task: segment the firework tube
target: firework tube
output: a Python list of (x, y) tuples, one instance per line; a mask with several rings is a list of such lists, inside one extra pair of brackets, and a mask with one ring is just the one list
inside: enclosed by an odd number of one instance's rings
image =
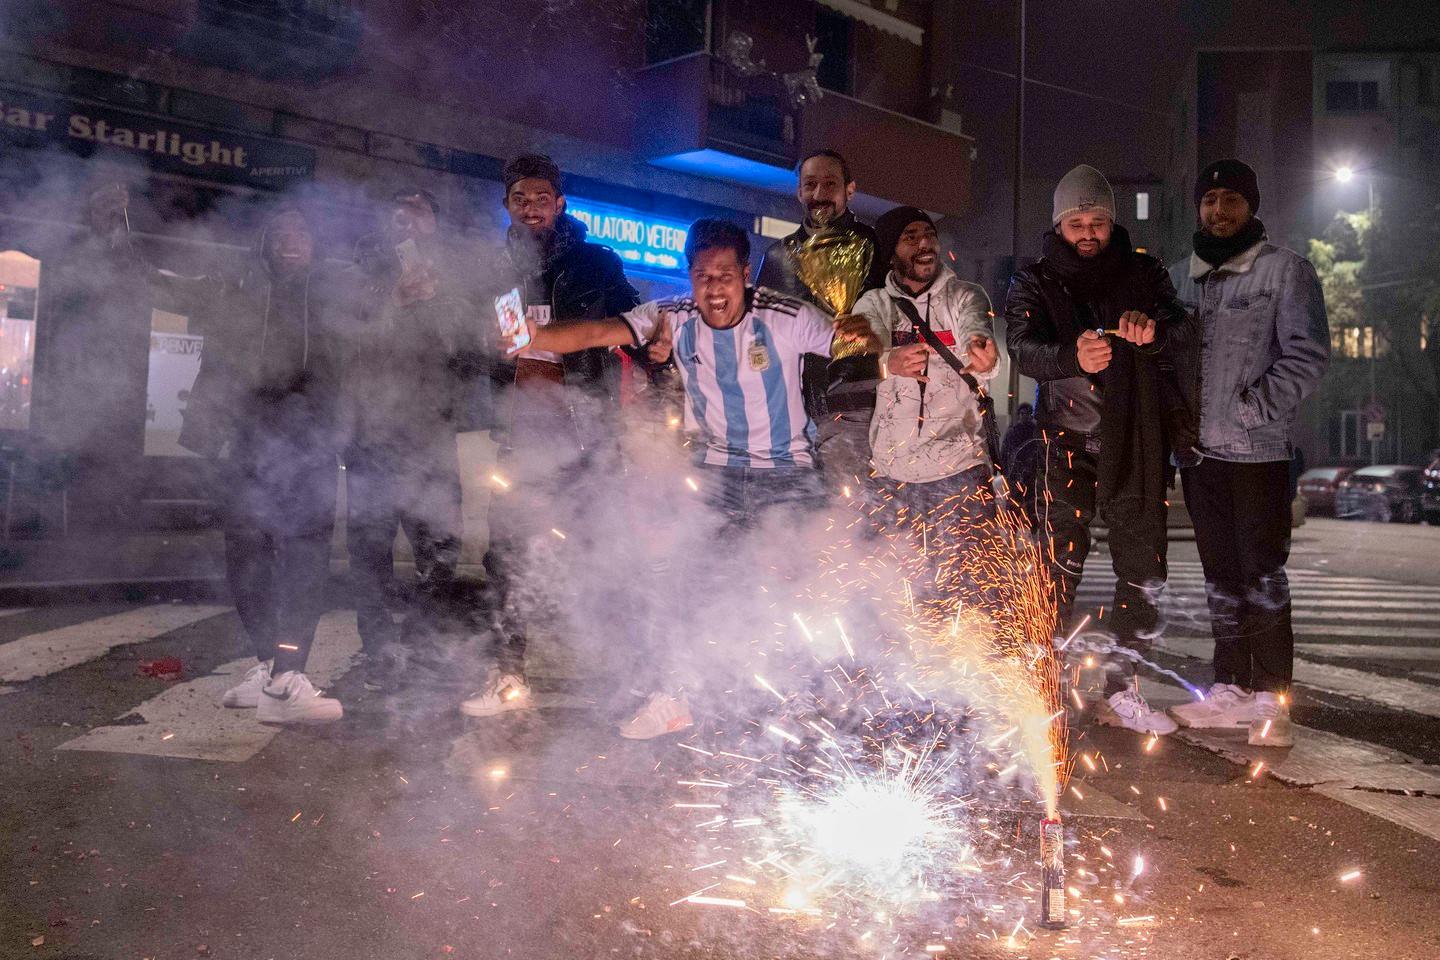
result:
[(1064, 831), (1062, 822), (1057, 818), (1048, 818), (1041, 821), (1041, 853), (1042, 875), (1041, 912), (1039, 924), (1042, 928), (1057, 930), (1067, 928), (1064, 868)]

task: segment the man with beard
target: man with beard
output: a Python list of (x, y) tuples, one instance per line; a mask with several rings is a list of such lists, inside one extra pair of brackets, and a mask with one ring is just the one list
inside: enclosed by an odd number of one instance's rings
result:
[(197, 318), (205, 334), (201, 365), (189, 396), (178, 443), (214, 463), (223, 520), (227, 577), (236, 609), (259, 662), (221, 700), (228, 708), (254, 708), (261, 723), (326, 722), (342, 716), (340, 701), (322, 695), (303, 672), (318, 622), (325, 607), (340, 449), (343, 445), (341, 394), (345, 311), (338, 308), (335, 279), (322, 271), (316, 251), (316, 232), (301, 208), (286, 205), (271, 213), (255, 246), (254, 261), (239, 275), (184, 278), (162, 271), (152, 271), (159, 307)]
[[(447, 264), (438, 229), (439, 204), (426, 190), (408, 187), (396, 191), (383, 209), (380, 232), (361, 242), (353, 279), (358, 296), (345, 378), (353, 434), (346, 452), (347, 540), (358, 629), (367, 658), (364, 684), (372, 690), (390, 689), (405, 675), (417, 653), (418, 623), (453, 586), (463, 533), (457, 435), (487, 427), (490, 410), (482, 340), (471, 305), (458, 295), (454, 264)], [(393, 552), (397, 526), (410, 542), (416, 569), (415, 592), (424, 602), (407, 610), (403, 628), (397, 627), (390, 610), (397, 605)]]
[[(1119, 644), (1142, 656), (1159, 626), (1158, 597), (1166, 581), (1166, 490), (1170, 472), (1168, 457), (1178, 392), (1164, 367), (1162, 350), (1183, 342), (1188, 318), (1161, 263), (1134, 251), (1124, 228), (1114, 222), (1114, 193), (1100, 171), (1083, 164), (1068, 172), (1054, 191), (1053, 226), (1043, 237), (1044, 258), (1013, 276), (1006, 301), (1007, 349), (1022, 373), (1039, 381), (1036, 412), (1047, 445), (1036, 486), (1036, 516), (1047, 534), (1058, 593), (1058, 630), (1066, 630), (1090, 544), (1089, 523), (1098, 513), (1106, 524), (1117, 583), (1107, 625)], [(1165, 713), (1151, 709), (1134, 684), (1134, 662), (1122, 652), (1113, 657), (1106, 670), (1105, 697), (1096, 710), (1100, 722), (1156, 735), (1172, 732), (1176, 725)]]
[(1195, 727), (1247, 727), (1250, 745), (1290, 746), (1294, 741), (1287, 700), (1292, 678), (1294, 646), (1289, 585), (1284, 567), (1290, 549), (1291, 429), (1300, 403), (1314, 390), (1328, 365), (1330, 339), (1322, 288), (1313, 266), (1293, 251), (1270, 243), (1257, 213), (1261, 200), (1255, 171), (1237, 159), (1223, 159), (1202, 170), (1193, 191), (1199, 219), (1192, 256), (1170, 269), (1185, 306), (1196, 314), (1204, 332), (1185, 365), (1192, 409), (1198, 411), (1198, 438), (1192, 455), (1181, 460), (1181, 477), (1201, 559), (1215, 643), (1213, 684), (1202, 701), (1173, 708), (1172, 713), (1183, 725)]
[(981, 534), (980, 527), (995, 516), (995, 499), (990, 487), (994, 467), (987, 445), (979, 381), (994, 377), (998, 365), (989, 300), (982, 287), (959, 279), (950, 268), (940, 262), (937, 233), (929, 215), (915, 207), (898, 207), (881, 216), (876, 224), (879, 252), (891, 266), (883, 288), (863, 294), (854, 312), (866, 318), (884, 351), (880, 363), (886, 376), (879, 385), (869, 439), (876, 482), (883, 495), (884, 515), (894, 527), (922, 528), (929, 562), (921, 592), (927, 597), (936, 592), (935, 576), (944, 570), (954, 574), (953, 553)]
[[(807, 409), (818, 428), (818, 454), (831, 491), (859, 492), (869, 474), (868, 432), (875, 406), (874, 360), (856, 357), (833, 361), (814, 354), (804, 361), (804, 386)], [(875, 231), (858, 219), (848, 205), (857, 188), (845, 158), (835, 150), (822, 149), (804, 158), (798, 167), (796, 196), (804, 213), (801, 227), (770, 247), (763, 257), (756, 285), (826, 308), (798, 277), (794, 254), (814, 234), (825, 231), (855, 234), (869, 242), (872, 252), (870, 268), (861, 290), (882, 288), (890, 265), (875, 250)]]
[[(508, 388), (508, 410), (499, 416), (497, 473), (506, 484), (492, 492), (489, 548), (484, 562), (497, 639), (496, 662), (481, 688), (460, 706), (467, 716), (486, 717), (531, 705), (531, 693), (524, 674), (526, 635), (521, 591), (524, 563), (534, 541), (573, 526), (567, 519), (589, 507), (621, 469), (619, 445), (621, 359), (604, 345), (565, 350), (529, 349), (501, 368), (499, 378)], [(566, 212), (560, 169), (549, 157), (522, 154), (504, 166), (505, 205), (511, 222), (507, 235), (508, 278), (519, 287), (527, 319), (536, 326), (619, 315), (639, 303), (638, 294), (626, 279), (619, 256), (604, 246), (586, 241), (586, 226)]]
[[(686, 396), (685, 429), (696, 438), (696, 486), (724, 527), (721, 538), (751, 531), (770, 515), (794, 527), (825, 501), (815, 466), (810, 420), (804, 410), (800, 379), (803, 354), (828, 355), (835, 340), (855, 341), (874, 354), (880, 348), (863, 317), (851, 317), (837, 328), (827, 316), (809, 304), (749, 286), (749, 236), (743, 228), (725, 221), (702, 218), (691, 225), (686, 245), (692, 296), (648, 302), (613, 318), (542, 326), (531, 323), (532, 348), (560, 353), (614, 346), (671, 345)], [(689, 705), (683, 697), (655, 691), (642, 710), (619, 730), (626, 738), (645, 739), (680, 731), (692, 724)], [(704, 564), (689, 557), (671, 580), (692, 590)], [(684, 517), (679, 522), (702, 523), (701, 517)], [(650, 680), (659, 674), (652, 664)]]

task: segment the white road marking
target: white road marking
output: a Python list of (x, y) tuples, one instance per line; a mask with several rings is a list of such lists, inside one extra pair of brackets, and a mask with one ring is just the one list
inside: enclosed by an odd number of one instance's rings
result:
[[(214, 761), (241, 762), (250, 759), (271, 741), (279, 729), (256, 721), (256, 710), (234, 710), (221, 707), (221, 695), (255, 663), (252, 657), (222, 664), (213, 674), (176, 685), (125, 714), (142, 716), (146, 723), (98, 727), (56, 749), (111, 752)], [(305, 672), (318, 687), (325, 687), (347, 671), (360, 648), (354, 610), (336, 610), (322, 617)]]
[(15, 683), (42, 677), (105, 656), (112, 648), (150, 641), (170, 632), (230, 611), (229, 606), (182, 604), (157, 604), (22, 637), (0, 645), (0, 681)]

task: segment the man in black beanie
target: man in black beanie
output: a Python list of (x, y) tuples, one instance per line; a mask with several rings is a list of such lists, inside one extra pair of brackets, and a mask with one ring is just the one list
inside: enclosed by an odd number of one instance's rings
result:
[[(1166, 415), (1177, 393), (1167, 388), (1165, 352), (1184, 332), (1187, 320), (1162, 263), (1133, 249), (1125, 229), (1114, 221), (1114, 194), (1101, 172), (1083, 164), (1070, 171), (1055, 189), (1052, 228), (1043, 235), (1044, 258), (1013, 276), (1005, 305), (1007, 348), (1022, 373), (1038, 381), (1036, 417), (1046, 441), (1036, 489), (1035, 513), (1047, 538), (1058, 595), (1058, 628), (1066, 631), (1090, 542), (1089, 525), (1098, 512), (1108, 528), (1111, 559), (1117, 578), (1114, 604), (1099, 622), (1127, 651), (1142, 655), (1160, 628), (1158, 599), (1166, 580), (1166, 502), (1172, 429)], [(1175, 730), (1174, 720), (1149, 706), (1134, 684), (1134, 661), (1120, 652), (1106, 666), (1105, 699), (1096, 707), (1099, 721), (1144, 733), (1165, 734)]]
[(1199, 223), (1192, 256), (1170, 268), (1179, 296), (1204, 330), (1178, 362), (1196, 429), (1193, 450), (1177, 450), (1187, 507), (1193, 519), (1215, 639), (1214, 682), (1204, 699), (1171, 710), (1181, 725), (1204, 728), (1248, 727), (1251, 745), (1288, 746), (1294, 742), (1287, 701), (1294, 666), (1289, 583), (1284, 568), (1290, 545), (1290, 429), (1301, 401), (1313, 391), (1328, 365), (1330, 340), (1321, 284), (1311, 264), (1291, 250), (1269, 243), (1259, 217), (1260, 196), (1255, 171), (1237, 159), (1222, 159), (1202, 170), (1193, 189)]

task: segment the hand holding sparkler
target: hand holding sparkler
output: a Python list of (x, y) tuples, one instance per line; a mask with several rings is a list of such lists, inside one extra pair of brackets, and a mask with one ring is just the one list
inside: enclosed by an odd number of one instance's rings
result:
[(889, 375), (911, 378), (923, 383), (929, 381), (925, 374), (927, 369), (929, 355), (934, 352), (927, 344), (920, 342), (894, 348), (887, 353), (885, 360), (885, 371)]

